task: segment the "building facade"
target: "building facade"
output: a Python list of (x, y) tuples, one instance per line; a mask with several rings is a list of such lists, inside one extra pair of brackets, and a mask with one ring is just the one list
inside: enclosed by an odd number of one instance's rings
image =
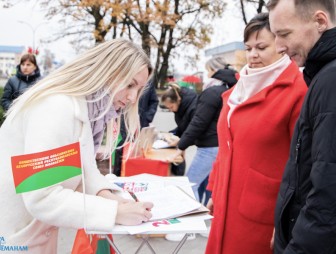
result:
[(22, 54), (24, 52), (25, 48), (24, 46), (1, 46), (0, 44), (0, 77), (7, 78), (12, 75), (15, 71), (16, 66), (18, 65)]
[(235, 41), (237, 42), (233, 42), (225, 44), (220, 46), (205, 50), (205, 56), (208, 57), (217, 57), (217, 56), (221, 57), (226, 60), (225, 61), (233, 66), (238, 71), (240, 71), (242, 67), (246, 64), (245, 50), (245, 46), (243, 42), (241, 42)]

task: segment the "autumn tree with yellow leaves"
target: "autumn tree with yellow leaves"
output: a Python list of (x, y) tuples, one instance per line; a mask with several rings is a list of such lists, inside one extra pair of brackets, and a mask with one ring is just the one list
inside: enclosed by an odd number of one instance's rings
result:
[[(74, 47), (78, 49), (85, 49), (93, 45), (113, 38), (126, 37), (142, 45), (143, 49), (148, 52), (155, 67), (154, 80), (155, 84), (164, 83), (171, 57), (179, 57), (180, 52), (185, 52), (187, 48), (192, 49), (193, 55), (184, 54), (182, 56), (197, 62), (199, 49), (204, 48), (210, 41), (213, 30), (222, 28), (212, 26), (211, 22), (216, 18), (225, 15), (226, 0), (124, 0), (36, 0), (46, 12), (46, 19), (57, 19), (62, 26), (61, 31), (54, 31), (50, 41), (65, 37), (71, 37)], [(265, 10), (266, 1), (262, 0), (233, 0), (240, 10), (244, 23), (249, 22), (245, 10), (251, 7), (258, 13)], [(12, 0), (0, 0), (6, 8), (14, 4)]]
[(178, 58), (178, 54), (188, 48), (195, 52), (193, 56), (196, 62), (198, 49), (204, 48), (209, 43), (213, 29), (221, 29), (212, 27), (211, 21), (222, 14), (225, 8), (225, 1), (221, 0), (125, 0), (36, 0), (46, 12), (46, 19), (57, 19), (62, 27), (61, 31), (54, 31), (53, 36), (50, 40), (57, 40), (57, 39), (70, 36), (73, 44), (77, 49), (84, 49), (96, 44), (113, 38), (126, 37), (142, 45), (143, 49), (147, 51), (151, 58), (155, 68), (154, 73), (154, 84), (164, 83), (172, 56)]

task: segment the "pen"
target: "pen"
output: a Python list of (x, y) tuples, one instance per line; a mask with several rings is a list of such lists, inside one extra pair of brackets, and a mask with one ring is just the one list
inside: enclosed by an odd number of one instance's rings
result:
[[(139, 200), (133, 191), (127, 190), (127, 191), (135, 201), (135, 202), (139, 202)], [(151, 209), (147, 208), (146, 209), (147, 211), (151, 211)]]
[(128, 192), (135, 201), (135, 202), (139, 202), (139, 201), (135, 194), (133, 194), (135, 193), (129, 190), (128, 191)]

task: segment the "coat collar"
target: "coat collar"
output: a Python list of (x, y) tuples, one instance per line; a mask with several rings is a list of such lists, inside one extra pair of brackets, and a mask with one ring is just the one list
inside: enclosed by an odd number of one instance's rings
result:
[(35, 71), (32, 73), (28, 75), (23, 74), (21, 71), (20, 65), (19, 64), (16, 68), (16, 77), (21, 80), (27, 83), (30, 83), (40, 78), (41, 76), (40, 71), (38, 66), (37, 66)]
[(336, 58), (336, 40), (335, 42), (336, 34), (336, 28), (332, 28), (324, 32), (321, 37), (316, 43), (309, 53), (305, 64), (304, 75), (304, 79), (309, 87), (311, 81), (316, 74), (327, 64)]
[[(294, 81), (296, 80), (299, 73), (300, 73), (298, 67), (294, 61), (292, 61), (290, 65), (285, 69), (275, 81), (272, 85), (269, 86), (262, 90), (258, 93), (241, 104), (239, 107), (250, 104), (262, 102), (266, 98), (268, 93), (274, 89), (276, 87), (284, 86), (283, 87), (294, 85)], [(230, 89), (222, 95), (223, 101), (227, 104), (228, 99), (233, 90), (234, 89)], [(292, 74), (296, 72), (296, 76)]]

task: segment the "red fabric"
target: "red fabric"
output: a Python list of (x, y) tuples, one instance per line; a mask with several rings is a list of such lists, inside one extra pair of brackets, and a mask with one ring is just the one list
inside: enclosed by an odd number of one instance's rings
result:
[(90, 237), (87, 235), (83, 229), (79, 229), (77, 232), (74, 242), (71, 254), (93, 254), (93, 249), (91, 245)]
[(235, 77), (238, 81), (240, 77), (240, 76), (239, 72), (237, 72), (235, 73)]
[[(84, 229), (79, 229), (77, 232), (74, 242), (71, 254), (95, 254), (97, 250), (97, 247), (99, 239), (98, 235), (90, 235), (86, 234)], [(108, 254), (115, 254), (115, 252), (112, 246), (110, 246), (110, 253)], [(113, 241), (112, 235), (110, 234), (107, 236)]]
[(192, 75), (188, 76), (186, 76), (181, 80), (189, 83), (200, 83), (202, 82), (200, 78), (200, 77)]
[[(145, 155), (140, 155), (142, 156), (125, 159), (123, 159), (122, 163), (121, 176), (131, 176), (144, 173), (152, 174), (162, 176), (169, 176), (170, 174), (170, 163), (161, 161), (161, 160), (152, 159), (148, 159), (143, 156)], [(124, 148), (123, 153), (124, 154), (126, 155), (128, 153), (129, 145), (128, 143)]]
[(140, 158), (131, 158), (125, 161), (123, 166), (122, 173), (123, 176), (130, 176), (145, 173), (153, 174), (161, 176), (169, 176), (169, 163), (164, 162), (157, 160), (148, 159), (142, 158), (138, 157)]
[(230, 117), (230, 129), (228, 128), (227, 117), (229, 110), (227, 102), (232, 89), (223, 94), (223, 108), (218, 123), (219, 152), (210, 176), (208, 188), (212, 190), (212, 196), (214, 204), (214, 216), (206, 250), (208, 254), (220, 253), (231, 254), (243, 253), (248, 254), (271, 254), (270, 241), (272, 236), (274, 211), (277, 194), (285, 165), (288, 157), (291, 138), (296, 120), (299, 114), (307, 87), (296, 65), (292, 63), (271, 86), (266, 88), (236, 108)]

